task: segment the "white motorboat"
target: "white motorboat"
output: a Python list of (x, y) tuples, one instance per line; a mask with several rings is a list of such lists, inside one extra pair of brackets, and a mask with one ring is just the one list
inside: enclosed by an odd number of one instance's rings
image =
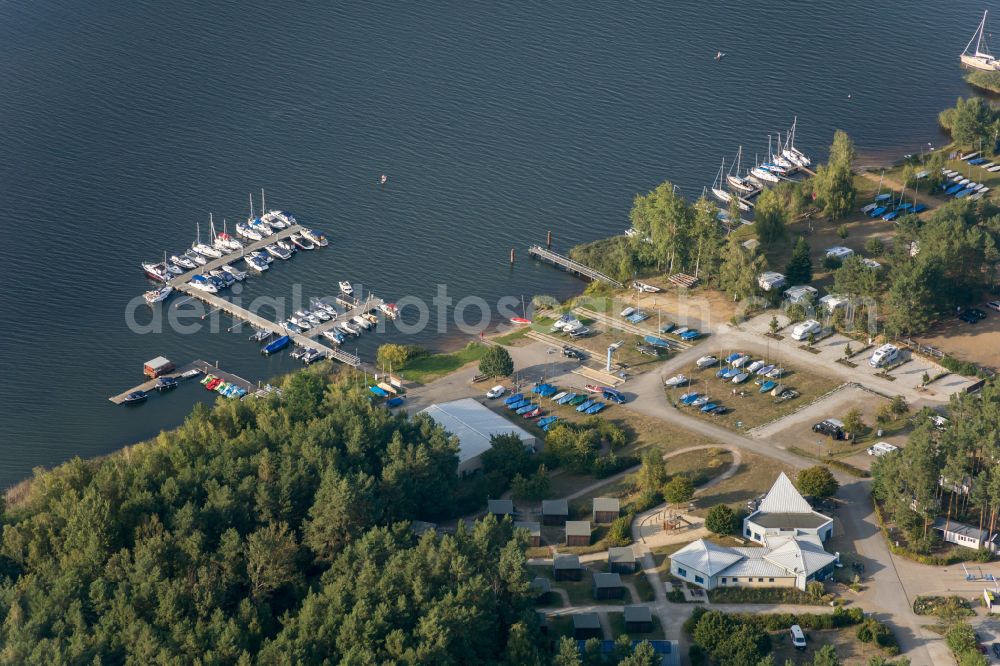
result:
[(356, 315), (351, 318), (351, 322), (357, 325), (366, 330), (371, 328), (373, 325), (372, 323), (359, 315)]
[(291, 254), (297, 253), (297, 248), (292, 243), (285, 239), (277, 241), (276, 245), (281, 248), (287, 251)]
[(301, 232), (303, 237), (319, 246), (323, 247), (328, 245), (328, 241), (323, 234), (311, 229), (303, 227)]
[(746, 367), (745, 369), (747, 373), (754, 374), (763, 366), (764, 368), (765, 362), (761, 360), (757, 360), (759, 361), (755, 361)]
[(305, 318), (292, 317), (288, 320), (290, 321), (304, 330), (309, 330), (313, 325)]
[(275, 244), (267, 244), (264, 249), (272, 256), (284, 260), (291, 258), (291, 253)]
[(751, 170), (751, 175), (760, 180), (765, 182), (776, 183), (780, 182), (780, 178), (769, 170), (760, 165)]
[(268, 264), (273, 263), (273, 258), (266, 252), (258, 250), (251, 253), (250, 257), (251, 256), (257, 257), (257, 258), (262, 260)]
[(241, 281), (245, 279), (247, 275), (246, 272), (242, 271), (231, 266), (229, 264), (226, 264), (220, 267), (220, 269), (225, 272), (232, 276), (236, 281)]
[(679, 387), (684, 385), (688, 382), (688, 378), (683, 374), (678, 374), (664, 381), (664, 385), (669, 388)]
[(173, 286), (166, 285), (160, 288), (148, 291), (144, 293), (144, 298), (147, 303), (151, 305), (154, 303), (160, 302), (166, 299), (173, 291)]
[(708, 355), (699, 358), (696, 362), (696, 367), (700, 368), (704, 368), (709, 367), (718, 363), (718, 359), (714, 356)]
[(295, 333), (301, 333), (303, 329), (294, 323), (286, 320), (280, 323), (282, 327), (290, 332)]
[(324, 310), (319, 308), (316, 308), (312, 310), (311, 314), (316, 317), (322, 322), (331, 321), (331, 315)]
[(320, 334), (331, 342), (338, 345), (341, 344), (341, 339), (335, 331), (331, 330), (326, 330)]
[(176, 265), (180, 266), (185, 269), (192, 270), (198, 265), (185, 255), (172, 255), (169, 260)]
[(263, 237), (257, 229), (248, 224), (238, 223), (236, 226), (236, 233), (247, 239), (255, 241), (260, 241)]
[(163, 282), (165, 282), (169, 280), (171, 276), (165, 264), (161, 262), (143, 262), (141, 265), (145, 273), (149, 278)]
[(205, 275), (195, 275), (189, 283), (189, 285), (196, 289), (209, 293), (217, 293), (218, 290), (214, 284)]
[(387, 316), (391, 319), (396, 319), (399, 315), (399, 308), (393, 303), (384, 303), (384, 302), (379, 305), (379, 309)]
[(258, 273), (261, 273), (269, 268), (269, 267), (265, 261), (256, 257), (248, 255), (243, 258), (248, 269)]
[(350, 324), (346, 322), (342, 322), (337, 325), (337, 328), (346, 333), (355, 337), (360, 335), (361, 330), (357, 327)]
[(184, 270), (175, 264), (171, 262), (167, 262), (165, 265), (166, 269), (170, 275), (174, 276), (178, 276), (184, 274)]
[(192, 247), (193, 250), (199, 254), (207, 258), (222, 258), (222, 252), (213, 247), (210, 246), (203, 243), (195, 243)]
[(288, 238), (297, 248), (304, 250), (310, 250), (315, 249), (316, 245), (309, 239), (300, 233), (294, 233)]
[(354, 291), (352, 286), (349, 281), (344, 280), (338, 283), (339, 288), (342, 293), (349, 296), (353, 295)]

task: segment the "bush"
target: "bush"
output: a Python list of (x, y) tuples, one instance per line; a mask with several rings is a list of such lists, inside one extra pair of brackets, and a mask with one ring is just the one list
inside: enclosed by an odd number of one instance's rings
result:
[(979, 367), (970, 362), (962, 361), (950, 356), (946, 355), (937, 361), (941, 366), (950, 371), (961, 375), (970, 376), (984, 376)]
[(678, 504), (690, 501), (693, 497), (694, 493), (694, 485), (690, 478), (686, 475), (682, 474), (677, 474), (664, 486), (663, 495), (667, 502), (674, 504)]
[(626, 546), (632, 543), (631, 524), (634, 518), (634, 514), (627, 514), (614, 520), (609, 527), (606, 539), (608, 547), (619, 547)]
[(802, 494), (822, 498), (832, 497), (840, 487), (838, 482), (827, 467), (821, 465), (817, 465), (799, 471), (796, 477), (796, 486)]
[(635, 456), (618, 456), (612, 452), (605, 456), (596, 458), (591, 466), (590, 471), (592, 475), (599, 479), (605, 478), (626, 469), (636, 466), (639, 462)]
[(842, 261), (835, 256), (825, 256), (822, 262), (823, 266), (829, 270), (833, 271), (839, 269), (842, 265)]
[(861, 412), (857, 408), (853, 408), (844, 416), (844, 425), (847, 432), (852, 434), (855, 438), (865, 431), (866, 426), (862, 418)]
[(954, 654), (959, 655), (965, 652), (976, 649), (977, 642), (973, 628), (967, 623), (961, 622), (953, 625), (946, 633), (945, 638), (948, 645)]
[(512, 358), (507, 350), (503, 347), (499, 345), (493, 345), (487, 349), (480, 361), (479, 366), (479, 372), (484, 375), (491, 378), (506, 377), (510, 376), (513, 372), (514, 367)]
[(711, 509), (707, 515), (705, 521), (705, 527), (710, 531), (719, 535), (726, 535), (734, 533), (738, 528), (736, 513), (728, 506), (724, 504), (718, 504)]
[(865, 251), (872, 256), (880, 256), (884, 253), (885, 249), (884, 243), (878, 238), (872, 237), (867, 240), (865, 244)]
[(842, 239), (846, 239), (848, 237), (849, 233), (848, 227), (844, 223), (837, 228), (836, 232), (838, 237)]

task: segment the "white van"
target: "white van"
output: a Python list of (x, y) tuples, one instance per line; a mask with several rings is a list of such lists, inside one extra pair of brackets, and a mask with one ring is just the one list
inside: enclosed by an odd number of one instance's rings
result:
[(892, 344), (887, 343), (881, 346), (871, 355), (869, 363), (871, 367), (876, 368), (895, 362), (900, 356), (899, 348)]
[(806, 637), (798, 624), (791, 626), (790, 630), (793, 646), (799, 650), (805, 650), (806, 646)]
[(808, 339), (809, 335), (819, 333), (822, 329), (822, 328), (819, 322), (810, 319), (798, 324), (792, 329), (791, 336), (793, 340), (799, 341)]
[(623, 317), (627, 317), (635, 313), (635, 308), (631, 307), (626, 307), (625, 309), (620, 312), (620, 316)]

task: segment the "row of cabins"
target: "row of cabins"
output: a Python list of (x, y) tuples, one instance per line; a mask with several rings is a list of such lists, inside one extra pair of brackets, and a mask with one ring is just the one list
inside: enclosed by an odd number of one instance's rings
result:
[[(593, 502), (592, 521), (568, 521), (569, 513), (568, 501), (564, 499), (556, 500), (546, 500), (542, 502), (542, 524), (549, 526), (564, 526), (566, 538), (565, 546), (590, 546), (592, 535), (592, 522), (598, 524), (608, 524), (620, 516), (620, 501), (616, 498), (595, 498)], [(513, 517), (514, 511), (513, 501), (508, 499), (490, 499), (488, 503), (487, 512), (501, 519), (507, 516)], [(531, 546), (538, 547), (541, 543), (541, 524), (533, 521), (515, 521), (515, 527), (529, 530)]]
[[(619, 650), (615, 640), (602, 640), (603, 633), (598, 613), (588, 612), (573, 614), (573, 633), (577, 643), (577, 649), (582, 655), (587, 649), (587, 642), (592, 639), (599, 639), (599, 652), (606, 658)], [(630, 635), (653, 632), (653, 623), (651, 611), (648, 606), (624, 606), (625, 631)], [(664, 640), (646, 640), (652, 647), (659, 666), (680, 666), (679, 645), (678, 641)], [(633, 640), (631, 646), (633, 651), (643, 640)]]

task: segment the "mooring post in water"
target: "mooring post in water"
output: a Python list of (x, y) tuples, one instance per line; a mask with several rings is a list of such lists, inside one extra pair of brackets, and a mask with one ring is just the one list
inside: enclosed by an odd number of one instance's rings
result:
[(514, 264), (515, 258), (515, 249), (512, 247), (510, 251), (510, 264)]
[(550, 229), (547, 233), (547, 249), (551, 249), (552, 241), (552, 233)]

